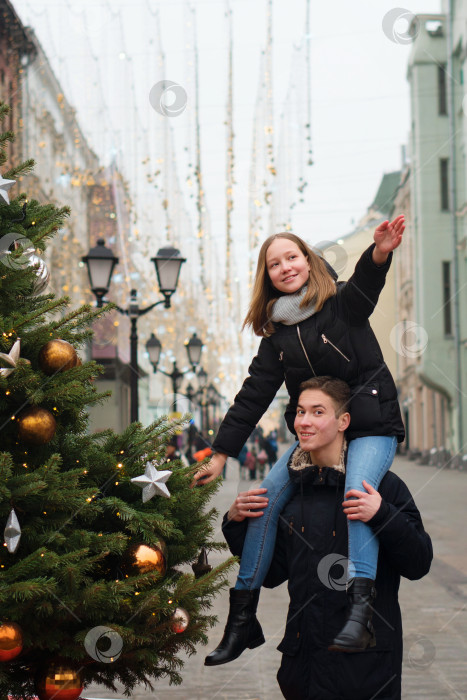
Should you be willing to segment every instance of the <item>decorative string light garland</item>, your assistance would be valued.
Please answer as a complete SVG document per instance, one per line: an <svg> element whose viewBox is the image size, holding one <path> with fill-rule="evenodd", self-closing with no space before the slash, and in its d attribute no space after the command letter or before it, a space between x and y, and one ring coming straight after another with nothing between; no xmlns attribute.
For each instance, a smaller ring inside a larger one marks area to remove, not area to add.
<svg viewBox="0 0 467 700"><path fill-rule="evenodd" d="M228 81L226 111L226 184L226 248L225 273L225 293L228 301L229 317L232 313L232 214L234 203L233 195L234 183L234 141L233 118L233 41L232 12L229 0L226 0L226 6L225 15L227 19L229 48L228 51Z"/></svg>

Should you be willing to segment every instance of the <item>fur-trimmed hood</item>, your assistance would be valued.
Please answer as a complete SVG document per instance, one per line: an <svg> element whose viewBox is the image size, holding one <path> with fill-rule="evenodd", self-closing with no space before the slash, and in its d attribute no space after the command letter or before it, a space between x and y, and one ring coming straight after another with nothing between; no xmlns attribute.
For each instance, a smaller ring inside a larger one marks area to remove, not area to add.
<svg viewBox="0 0 467 700"><path fill-rule="evenodd" d="M344 481L347 456L347 442L344 438L339 464L326 467L320 467L312 463L310 453L302 449L298 446L292 454L289 461L288 467L290 478L295 482L308 483L310 482L331 485Z"/></svg>

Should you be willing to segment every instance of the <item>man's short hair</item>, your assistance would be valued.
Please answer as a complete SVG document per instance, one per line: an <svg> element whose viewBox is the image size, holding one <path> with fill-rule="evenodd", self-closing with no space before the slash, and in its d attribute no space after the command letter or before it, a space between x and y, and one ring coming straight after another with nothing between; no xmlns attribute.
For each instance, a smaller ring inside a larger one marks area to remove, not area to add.
<svg viewBox="0 0 467 700"><path fill-rule="evenodd" d="M346 382L340 379L329 376L317 376L309 379L301 383L299 388L300 394L307 390L311 390L315 389L320 390L325 394L331 398L334 404L336 417L338 417L343 413L349 411L350 393L350 387Z"/></svg>

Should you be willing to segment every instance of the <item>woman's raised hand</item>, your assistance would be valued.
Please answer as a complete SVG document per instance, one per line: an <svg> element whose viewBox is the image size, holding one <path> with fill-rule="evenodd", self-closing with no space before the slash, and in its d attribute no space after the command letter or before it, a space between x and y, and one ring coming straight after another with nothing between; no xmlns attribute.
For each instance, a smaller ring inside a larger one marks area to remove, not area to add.
<svg viewBox="0 0 467 700"><path fill-rule="evenodd" d="M253 518L263 516L263 509L267 507L268 503L268 498L264 495L267 491L267 488L259 488L240 493L231 506L228 512L228 516L229 520L233 520L239 522L243 521L246 517Z"/></svg>
<svg viewBox="0 0 467 700"><path fill-rule="evenodd" d="M376 246L373 252L373 261L377 264L385 264L388 254L399 246L402 240L402 236L405 228L405 220L404 215L398 215L391 223L387 220L381 223L376 229L374 235L374 239Z"/></svg>
<svg viewBox="0 0 467 700"><path fill-rule="evenodd" d="M220 475L227 459L228 455L221 453L216 453L207 464L200 468L200 470L195 473L193 478L195 482L193 485L203 485L212 481Z"/></svg>

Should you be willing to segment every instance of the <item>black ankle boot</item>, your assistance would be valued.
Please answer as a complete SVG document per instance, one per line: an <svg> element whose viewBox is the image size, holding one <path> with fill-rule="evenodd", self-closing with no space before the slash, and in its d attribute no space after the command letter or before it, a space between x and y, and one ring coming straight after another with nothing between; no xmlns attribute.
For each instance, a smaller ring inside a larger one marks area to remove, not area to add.
<svg viewBox="0 0 467 700"><path fill-rule="evenodd" d="M232 589L230 591L230 606L228 618L223 637L218 647L206 657L204 662L206 666L213 666L227 663L239 657L245 649L258 647L265 642L261 627L256 617L256 611L259 598L260 588L251 591Z"/></svg>
<svg viewBox="0 0 467 700"><path fill-rule="evenodd" d="M348 592L348 596L350 607L346 622L343 628L335 638L329 648L330 651L358 652L365 650L368 646L373 647L376 643L372 621L373 606L376 595L376 591L374 587L374 580L366 578L354 578Z"/></svg>

